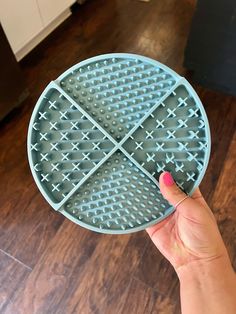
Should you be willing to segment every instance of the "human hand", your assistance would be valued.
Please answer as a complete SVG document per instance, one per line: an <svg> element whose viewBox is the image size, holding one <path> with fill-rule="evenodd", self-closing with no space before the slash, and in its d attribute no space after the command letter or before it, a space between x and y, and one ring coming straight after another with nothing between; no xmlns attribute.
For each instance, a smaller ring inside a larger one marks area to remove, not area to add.
<svg viewBox="0 0 236 314"><path fill-rule="evenodd" d="M177 208L174 213L161 222L151 227L147 228L147 232L156 246L161 252L170 262L178 273L179 268L190 264L194 262L211 261L223 257L228 257L227 252L219 231L213 214L204 199L199 189L197 189L192 196L187 198L177 206ZM186 196L186 194L178 188L169 172L165 172L161 174L159 181L161 193L163 194L164 198L168 200L170 204L174 206Z"/></svg>

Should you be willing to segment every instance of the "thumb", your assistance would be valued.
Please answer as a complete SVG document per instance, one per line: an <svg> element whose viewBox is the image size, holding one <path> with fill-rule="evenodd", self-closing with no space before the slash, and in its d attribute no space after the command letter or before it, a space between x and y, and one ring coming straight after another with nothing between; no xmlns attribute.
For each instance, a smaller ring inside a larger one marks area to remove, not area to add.
<svg viewBox="0 0 236 314"><path fill-rule="evenodd" d="M176 204L182 200L187 196L176 184L170 172L163 172L160 177L159 180L159 184L161 192L164 197L171 205L176 206ZM186 201L189 201L189 199L186 199Z"/></svg>
<svg viewBox="0 0 236 314"><path fill-rule="evenodd" d="M163 172L160 176L159 180L159 184L160 190L163 196L170 204L174 206L177 211L182 214L185 218L189 218L196 221L200 219L199 218L207 215L211 217L211 218L216 224L214 216L210 209L203 198L199 190L196 190L192 197L188 197L176 184L170 172Z"/></svg>
<svg viewBox="0 0 236 314"><path fill-rule="evenodd" d="M170 172L163 172L159 178L159 182L160 190L163 196L170 204L174 206L176 210L184 216L189 218L198 219L200 213L202 216L202 212L203 206L201 205L195 200L191 197L187 197L187 196L176 184Z"/></svg>

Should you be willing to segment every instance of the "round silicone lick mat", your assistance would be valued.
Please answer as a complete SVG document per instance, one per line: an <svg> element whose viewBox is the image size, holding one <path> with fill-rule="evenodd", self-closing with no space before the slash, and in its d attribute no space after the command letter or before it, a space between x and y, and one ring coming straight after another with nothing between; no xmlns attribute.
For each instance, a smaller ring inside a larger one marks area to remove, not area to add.
<svg viewBox="0 0 236 314"><path fill-rule="evenodd" d="M69 69L46 87L36 105L31 118L28 134L28 154L31 170L38 188L51 206L74 222L91 230L106 233L122 234L141 230L160 221L175 210L161 195L157 181L161 172L170 171L179 186L189 195L200 184L207 167L210 151L210 134L208 122L202 103L189 83L171 69L156 61L142 56L122 53L101 55L81 62Z"/></svg>

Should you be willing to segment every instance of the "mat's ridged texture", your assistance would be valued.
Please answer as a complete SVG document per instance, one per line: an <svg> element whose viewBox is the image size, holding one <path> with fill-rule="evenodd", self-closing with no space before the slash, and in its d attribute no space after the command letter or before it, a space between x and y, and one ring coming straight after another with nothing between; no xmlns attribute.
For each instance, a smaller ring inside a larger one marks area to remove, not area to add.
<svg viewBox="0 0 236 314"><path fill-rule="evenodd" d="M28 137L28 152L31 169L38 187L51 206L76 223L93 230L108 233L124 233L141 230L169 215L174 210L161 196L156 178L164 170L170 170L178 184L189 194L198 186L205 172L209 157L210 145L210 134L207 120L202 104L194 91L187 81L165 66L153 60L141 56L126 54L108 54L85 60L67 71L45 89L37 103L31 119Z"/></svg>

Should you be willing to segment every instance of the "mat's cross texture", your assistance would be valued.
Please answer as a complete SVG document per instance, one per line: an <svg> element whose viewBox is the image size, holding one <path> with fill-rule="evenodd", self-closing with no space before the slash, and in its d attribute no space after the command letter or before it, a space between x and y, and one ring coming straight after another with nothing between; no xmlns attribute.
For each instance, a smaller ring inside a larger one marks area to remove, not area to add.
<svg viewBox="0 0 236 314"><path fill-rule="evenodd" d="M164 170L171 171L179 186L189 194L199 184L205 172L209 157L210 145L210 134L207 120L202 104L194 91L187 81L165 66L153 60L141 56L126 54L109 54L85 60L67 71L56 80L48 85L37 103L31 119L28 137L28 152L31 169L38 187L51 206L76 223L93 230L108 233L124 233L141 230L169 215L174 210L161 196L156 178Z"/></svg>

